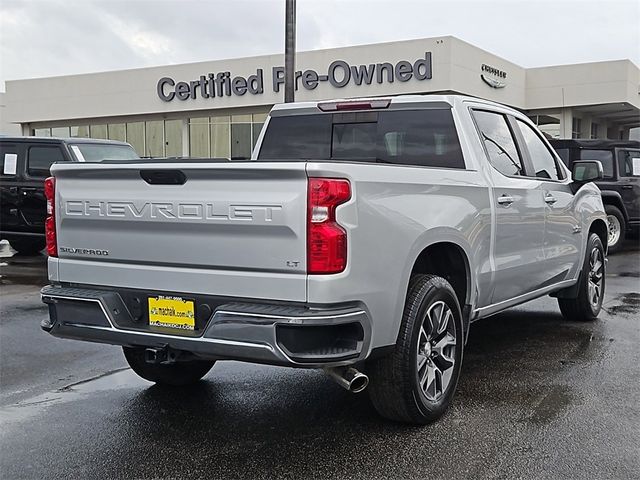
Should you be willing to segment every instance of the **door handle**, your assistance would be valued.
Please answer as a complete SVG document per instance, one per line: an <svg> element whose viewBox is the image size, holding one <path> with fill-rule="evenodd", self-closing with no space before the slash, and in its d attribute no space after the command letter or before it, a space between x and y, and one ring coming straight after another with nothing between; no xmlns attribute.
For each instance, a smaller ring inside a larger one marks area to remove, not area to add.
<svg viewBox="0 0 640 480"><path fill-rule="evenodd" d="M558 200L552 195L550 194L546 194L544 199L547 204L553 204Z"/></svg>
<svg viewBox="0 0 640 480"><path fill-rule="evenodd" d="M622 185L622 189L633 189L633 185Z"/></svg>
<svg viewBox="0 0 640 480"><path fill-rule="evenodd" d="M502 195L497 199L498 204L508 207L509 206L514 202L514 198L510 196L506 195Z"/></svg>

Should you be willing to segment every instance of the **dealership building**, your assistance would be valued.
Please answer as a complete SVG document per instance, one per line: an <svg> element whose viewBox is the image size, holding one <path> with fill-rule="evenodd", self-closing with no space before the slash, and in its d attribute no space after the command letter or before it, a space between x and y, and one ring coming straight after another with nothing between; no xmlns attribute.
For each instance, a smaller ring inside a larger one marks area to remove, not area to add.
<svg viewBox="0 0 640 480"><path fill-rule="evenodd" d="M0 128L37 136L110 138L130 142L142 156L248 157L270 108L283 100L284 81L283 54L35 79L8 81L2 100ZM309 101L337 98L439 93L458 93L500 102L525 112L549 138L595 138L626 139L635 136L640 126L640 70L630 59L534 68L524 68L454 37L443 37L303 52L298 53L296 60L296 100Z"/></svg>

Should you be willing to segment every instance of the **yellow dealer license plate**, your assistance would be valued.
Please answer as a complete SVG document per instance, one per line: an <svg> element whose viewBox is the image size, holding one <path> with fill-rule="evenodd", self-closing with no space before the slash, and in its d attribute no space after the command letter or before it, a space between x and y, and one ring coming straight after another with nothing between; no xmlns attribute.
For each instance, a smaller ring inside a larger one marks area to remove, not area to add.
<svg viewBox="0 0 640 480"><path fill-rule="evenodd" d="M187 300L180 297L162 296L148 297L149 325L153 326L164 327L185 330L195 330L194 300Z"/></svg>

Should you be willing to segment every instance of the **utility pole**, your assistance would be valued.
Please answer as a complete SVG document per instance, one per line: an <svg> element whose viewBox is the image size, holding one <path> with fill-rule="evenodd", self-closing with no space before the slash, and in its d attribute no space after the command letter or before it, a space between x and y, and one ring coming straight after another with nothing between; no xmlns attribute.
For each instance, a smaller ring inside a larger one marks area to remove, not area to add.
<svg viewBox="0 0 640 480"><path fill-rule="evenodd" d="M285 103L294 102L295 96L295 87L294 83L295 67L296 33L296 0L286 0L285 17L285 74L284 97Z"/></svg>

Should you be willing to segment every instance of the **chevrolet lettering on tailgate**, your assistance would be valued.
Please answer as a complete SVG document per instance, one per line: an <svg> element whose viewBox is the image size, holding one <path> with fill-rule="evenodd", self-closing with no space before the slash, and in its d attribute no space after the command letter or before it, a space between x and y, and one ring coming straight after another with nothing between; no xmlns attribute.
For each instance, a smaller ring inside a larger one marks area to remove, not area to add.
<svg viewBox="0 0 640 480"><path fill-rule="evenodd" d="M282 210L282 205L266 205L232 204L223 202L183 203L153 202L140 203L121 201L100 201L66 200L65 205L65 214L71 216L104 217L113 217L147 219L206 220L232 220L266 222L278 222L278 216Z"/></svg>

